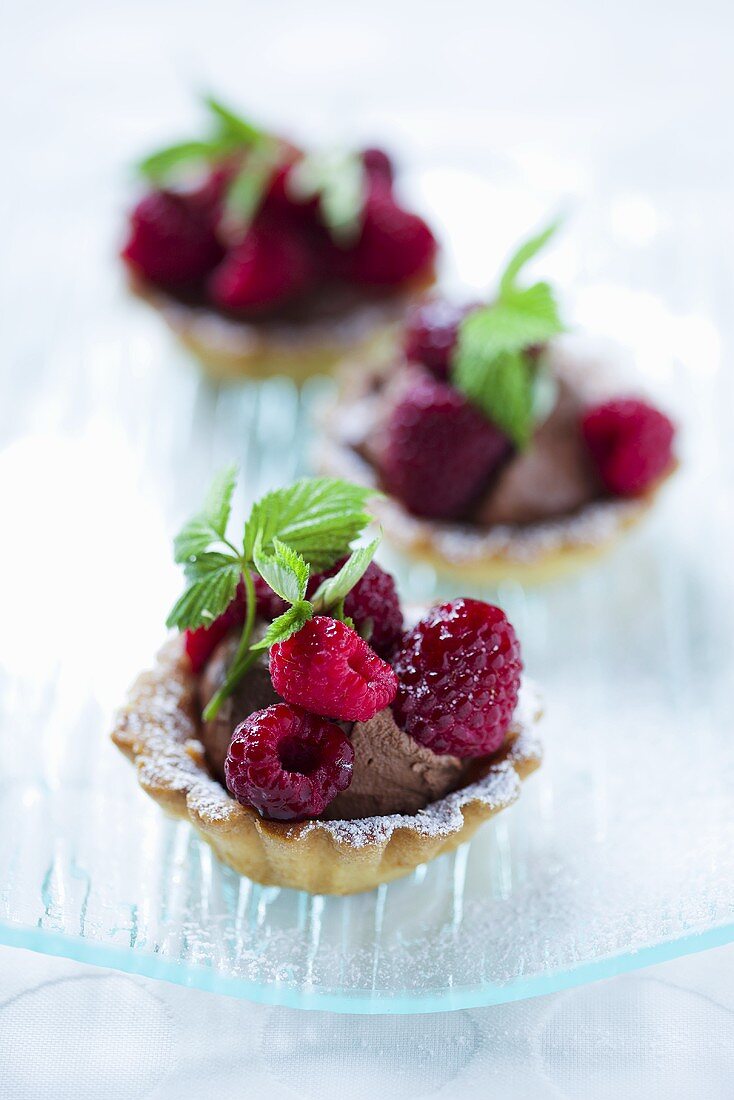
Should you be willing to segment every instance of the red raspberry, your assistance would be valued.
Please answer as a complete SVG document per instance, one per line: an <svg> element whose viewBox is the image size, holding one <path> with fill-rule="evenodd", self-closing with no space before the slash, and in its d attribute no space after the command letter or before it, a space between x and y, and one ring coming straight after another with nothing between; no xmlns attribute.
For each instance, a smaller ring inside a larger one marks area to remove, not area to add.
<svg viewBox="0 0 734 1100"><path fill-rule="evenodd" d="M208 291L213 302L222 309L233 311L253 311L284 302L305 290L313 275L313 264L310 250L305 240L291 229L270 221L259 220L250 229L243 241L230 252L212 274L208 282Z"/></svg>
<svg viewBox="0 0 734 1100"><path fill-rule="evenodd" d="M663 413L642 401L632 398L608 401L587 411L582 418L582 432L589 451L605 486L611 493L621 496L635 496L644 493L670 469L673 462L672 444L675 432L674 425Z"/></svg>
<svg viewBox="0 0 734 1100"><path fill-rule="evenodd" d="M216 228L226 192L236 173L240 163L239 158L234 158L227 161L222 162L213 167L199 187L190 194L192 202L204 211L210 222Z"/></svg>
<svg viewBox="0 0 734 1100"><path fill-rule="evenodd" d="M358 631L371 623L371 633L368 638L369 644L379 655L387 656L402 633L403 627L403 614L393 576L372 561L363 575L345 598L344 614L352 619ZM310 577L307 595L311 597L324 579L334 575L341 567L346 559L341 559L330 571Z"/></svg>
<svg viewBox="0 0 734 1100"><path fill-rule="evenodd" d="M496 751L502 743L516 706L522 667L519 644L513 628L500 608L474 599L459 599L434 608L406 636L394 659L399 686L393 708L397 724L418 741L437 753L466 757L487 755Z"/></svg>
<svg viewBox="0 0 734 1100"><path fill-rule="evenodd" d="M395 285L427 272L434 260L437 249L436 240L425 222L418 216L400 208L386 188L373 186L366 202L361 236L355 246L342 254L341 260L336 262L344 277L360 284L379 286Z"/></svg>
<svg viewBox="0 0 734 1100"><path fill-rule="evenodd" d="M467 306L459 307L441 298L429 298L416 306L409 312L406 325L404 346L407 360L423 363L438 379L447 380L450 374L451 358L457 339L460 322L475 306Z"/></svg>
<svg viewBox="0 0 734 1100"><path fill-rule="evenodd" d="M317 817L338 794L349 786L352 776L354 749L349 739L338 726L297 708L280 703L253 713L235 729L225 762L225 776L228 789L239 802L254 807L263 817L278 820L295 820Z"/></svg>
<svg viewBox="0 0 734 1100"><path fill-rule="evenodd" d="M306 623L302 629L285 641L274 644L270 651L270 674L275 691L287 702L340 721L366 721L390 703L395 695L397 683L393 669L376 654L358 634L340 621L324 616L317 616Z"/></svg>
<svg viewBox="0 0 734 1100"><path fill-rule="evenodd" d="M214 620L210 626L186 631L184 639L185 651L190 660L193 672L197 674L201 672L208 662L214 650L232 629L243 625L245 617L246 602L243 583L241 581L235 597L223 614Z"/></svg>
<svg viewBox="0 0 734 1100"><path fill-rule="evenodd" d="M370 645L378 654L387 655L399 638L403 630L403 614L393 576L382 568L375 562L371 562L364 574L347 595L344 606L345 615L351 618L358 629L366 626L371 620L372 630L368 640Z"/></svg>
<svg viewBox="0 0 734 1100"><path fill-rule="evenodd" d="M416 381L392 410L387 426L387 441L383 461L383 474L386 488L414 514L435 518L459 518L480 493L509 451L509 441L480 411L451 386L425 375Z"/></svg>
<svg viewBox="0 0 734 1100"><path fill-rule="evenodd" d="M271 621L278 617L286 611L289 605L271 589L268 584L257 574L253 574L253 582L256 596L257 610L258 616L264 620Z"/></svg>
<svg viewBox="0 0 734 1100"><path fill-rule="evenodd" d="M391 159L385 151L379 148L371 147L365 149L362 153L362 159L368 176L377 181L382 182L390 186L394 178L394 168Z"/></svg>
<svg viewBox="0 0 734 1100"><path fill-rule="evenodd" d="M161 285L173 287L196 283L209 274L221 259L223 251L216 237L205 208L189 195L165 191L155 191L143 198L130 215L130 234L121 255L131 267L147 280Z"/></svg>

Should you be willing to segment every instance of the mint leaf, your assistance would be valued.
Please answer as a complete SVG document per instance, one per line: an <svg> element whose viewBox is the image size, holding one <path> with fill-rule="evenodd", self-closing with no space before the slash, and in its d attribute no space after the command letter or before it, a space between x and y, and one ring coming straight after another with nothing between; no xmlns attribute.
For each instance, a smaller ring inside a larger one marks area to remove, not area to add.
<svg viewBox="0 0 734 1100"><path fill-rule="evenodd" d="M454 363L454 382L461 391L520 448L526 447L531 435L533 419L533 388L531 371L525 358L520 351L499 351L489 356L485 355L481 344L475 347L468 339Z"/></svg>
<svg viewBox="0 0 734 1100"><path fill-rule="evenodd" d="M465 317L460 326L457 345L452 358L452 379L457 388L463 393L520 448L525 447L531 438L534 418L534 374L524 353L530 346L543 344L564 330L554 292L547 282L538 282L526 288L518 288L516 280L521 270L540 250L555 233L559 223L554 223L519 247L509 262L501 279L498 297L491 305L477 309Z"/></svg>
<svg viewBox="0 0 734 1100"><path fill-rule="evenodd" d="M266 633L260 641L252 646L252 650L263 650L278 642L284 641L300 630L313 615L313 607L309 601L298 601L270 624Z"/></svg>
<svg viewBox="0 0 734 1100"><path fill-rule="evenodd" d="M367 546L356 548L341 568L333 577L327 578L322 582L312 597L312 602L317 610L326 612L339 606L354 586L361 578L372 560L380 543L379 537Z"/></svg>
<svg viewBox="0 0 734 1100"><path fill-rule="evenodd" d="M356 241L361 231L367 187L366 173L362 156L352 151L334 150L312 152L303 157L295 166L288 179L289 194L297 202L305 202L318 197L320 217L335 243L341 247L348 247Z"/></svg>
<svg viewBox="0 0 734 1100"><path fill-rule="evenodd" d="M545 245L556 233L561 223L558 218L545 229L519 246L509 261L500 280L500 297L504 296L507 292L514 288L518 275L524 266L540 252Z"/></svg>
<svg viewBox="0 0 734 1100"><path fill-rule="evenodd" d="M201 511L186 523L174 540L174 558L177 563L185 563L205 552L212 544L224 541L231 510L231 503L237 476L237 465L230 465L216 475L209 490Z"/></svg>
<svg viewBox="0 0 734 1100"><path fill-rule="evenodd" d="M223 210L224 232L244 235L261 206L280 160L279 150L275 143L268 142L251 152L247 157L227 189Z"/></svg>
<svg viewBox="0 0 734 1100"><path fill-rule="evenodd" d="M241 146L245 147L257 144L267 136L265 131L258 127L235 112L213 96L209 95L204 98L204 103L219 124L221 134L231 139Z"/></svg>
<svg viewBox="0 0 734 1100"><path fill-rule="evenodd" d="M268 143L275 144L274 139L268 133L242 117L210 95L203 100L217 125L210 137L199 140L182 141L168 146L151 154L138 164L138 171L156 185L162 185L180 169L214 162L232 154L255 149Z"/></svg>
<svg viewBox="0 0 734 1100"><path fill-rule="evenodd" d="M303 478L287 488L272 491L255 504L245 528L244 551L247 558L252 561L255 547L258 543L262 553L272 553L274 537L279 539L298 552L313 570L327 569L348 552L350 544L364 529L372 518L364 509L365 501L375 494L373 490L332 478Z"/></svg>
<svg viewBox="0 0 734 1100"><path fill-rule="evenodd" d="M234 597L241 574L241 563L236 559L222 553L209 553L201 556L190 568L195 571L189 578L189 584L169 614L166 624L169 628L175 627L181 631L209 625L226 610Z"/></svg>
<svg viewBox="0 0 734 1100"><path fill-rule="evenodd" d="M309 577L309 568L301 555L278 539L274 537L272 557L263 553L258 545L254 552L254 562L258 572L274 592L289 603L293 604L304 600Z"/></svg>
<svg viewBox="0 0 734 1100"><path fill-rule="evenodd" d="M191 140L173 144L148 156L138 163L138 171L153 183L161 184L177 169L208 162L216 157L221 151L219 142Z"/></svg>

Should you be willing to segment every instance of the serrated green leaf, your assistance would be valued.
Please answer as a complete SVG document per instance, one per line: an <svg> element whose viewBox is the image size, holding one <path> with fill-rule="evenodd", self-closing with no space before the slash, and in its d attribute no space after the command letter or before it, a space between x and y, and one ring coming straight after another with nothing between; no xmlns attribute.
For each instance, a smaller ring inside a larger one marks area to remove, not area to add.
<svg viewBox="0 0 734 1100"><path fill-rule="evenodd" d="M309 601L300 601L295 603L284 613L271 623L262 639L252 646L252 650L263 650L278 642L284 641L300 630L313 615L313 607Z"/></svg>
<svg viewBox="0 0 734 1100"><path fill-rule="evenodd" d="M266 132L225 105L215 97L209 95L204 97L204 104L212 114L219 124L222 133L236 139L238 144L245 147L255 145L267 136Z"/></svg>
<svg viewBox="0 0 734 1100"><path fill-rule="evenodd" d="M526 360L520 351L501 351L490 356L484 354L482 348L472 349L471 345L465 345L454 363L454 382L461 391L520 448L526 446L531 436L533 417L533 389L531 372Z"/></svg>
<svg viewBox="0 0 734 1100"><path fill-rule="evenodd" d="M312 598L312 602L319 611L329 612L342 603L355 584L360 580L373 558L380 543L380 537L366 546L356 548L341 568L333 577L327 578L321 583Z"/></svg>
<svg viewBox="0 0 734 1100"><path fill-rule="evenodd" d="M226 610L234 597L241 574L241 562L224 554L212 553L203 555L189 567L196 571L187 578L189 583L169 614L166 624L169 628L176 628L182 631L209 625Z"/></svg>
<svg viewBox="0 0 734 1100"><path fill-rule="evenodd" d="M303 478L287 488L272 491L255 504L245 528L244 547L248 560L252 560L255 546L259 544L262 553L272 553L274 538L278 538L300 554L313 570L321 570L331 566L348 552L351 542L361 534L372 518L363 508L366 500L375 495L375 491L333 478Z"/></svg>
<svg viewBox="0 0 734 1100"><path fill-rule="evenodd" d="M191 140L173 144L151 154L138 163L138 171L151 182L158 184L165 182L173 172L180 168L209 162L221 152L221 143L217 141L201 141Z"/></svg>
<svg viewBox="0 0 734 1100"><path fill-rule="evenodd" d="M254 562L258 572L274 592L289 603L294 604L304 599L309 577L309 567L301 555L276 537L273 541L273 552L271 556L262 552L259 546L255 547Z"/></svg>
<svg viewBox="0 0 734 1100"><path fill-rule="evenodd" d="M349 247L359 236L362 224L367 187L367 181L363 158L355 152L340 150L311 152L302 158L295 166L288 179L289 192L296 202L305 202L318 197L321 220L336 244L341 247Z"/></svg>
<svg viewBox="0 0 734 1100"><path fill-rule="evenodd" d="M208 519L212 526L220 536L224 537L231 512L231 503L237 478L238 469L236 464L230 464L217 473L207 494L201 514Z"/></svg>
<svg viewBox="0 0 734 1100"><path fill-rule="evenodd" d="M500 280L500 295L503 296L515 286L517 277L524 266L539 253L546 244L556 233L561 223L559 218L551 223L548 227L519 246L509 261Z"/></svg>
<svg viewBox="0 0 734 1100"><path fill-rule="evenodd" d="M237 466L232 464L218 473L211 484L201 511L185 524L174 540L174 558L177 563L187 563L207 550L213 543L220 542L226 537L226 530L231 511L231 503L237 476Z"/></svg>

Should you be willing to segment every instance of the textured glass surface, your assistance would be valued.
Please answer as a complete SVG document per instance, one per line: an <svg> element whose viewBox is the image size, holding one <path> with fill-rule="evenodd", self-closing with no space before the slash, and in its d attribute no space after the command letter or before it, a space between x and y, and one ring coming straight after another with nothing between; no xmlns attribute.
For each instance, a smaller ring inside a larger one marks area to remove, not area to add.
<svg viewBox="0 0 734 1100"><path fill-rule="evenodd" d="M110 256L113 211L76 213L74 279L42 318L6 285L8 398L0 413L0 492L5 515L0 690L0 940L265 1001L357 1011L416 1011L496 1002L533 995L724 941L734 933L734 815L732 503L731 381L721 367L729 287L699 241L696 219L685 204L667 208L675 235L645 221L645 205L628 207L609 197L585 213L553 262L567 285L580 288L571 312L578 322L630 343L645 374L683 422L682 469L651 521L597 568L545 589L526 591L516 584L481 592L506 606L522 637L528 670L544 689L546 762L524 787L519 803L482 829L474 843L396 883L363 896L335 900L256 886L222 868L185 825L169 822L138 789L133 770L106 739L112 711L162 640L162 621L179 584L169 551L171 533L199 499L213 469L233 457L242 465L240 513L251 496L309 467L309 415L330 385L316 380L300 396L286 380L218 390L206 384L145 307L128 301ZM487 259L472 251L467 225L486 198L477 182L447 204L445 177L428 173L421 182L425 202L448 206L449 231L467 255L459 271L466 282L487 282ZM488 190L510 212L496 254L547 208L550 196ZM428 568L410 568L386 553L382 559L398 569L407 599L424 601L446 591Z"/></svg>

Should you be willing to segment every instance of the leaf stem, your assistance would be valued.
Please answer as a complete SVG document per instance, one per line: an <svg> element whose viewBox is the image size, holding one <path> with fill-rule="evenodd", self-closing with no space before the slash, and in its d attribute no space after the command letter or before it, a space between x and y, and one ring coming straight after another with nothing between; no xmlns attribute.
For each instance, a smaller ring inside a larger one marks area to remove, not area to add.
<svg viewBox="0 0 734 1100"><path fill-rule="evenodd" d="M230 696L239 682L258 657L258 652L249 650L256 614L256 598L253 579L249 568L245 566L242 572L246 595L246 613L241 637L235 655L224 682L217 692L213 695L203 713L203 717L207 721L214 719L226 698Z"/></svg>

